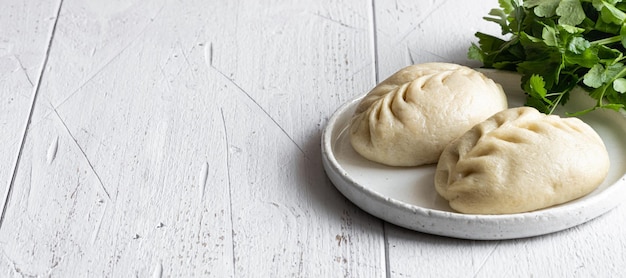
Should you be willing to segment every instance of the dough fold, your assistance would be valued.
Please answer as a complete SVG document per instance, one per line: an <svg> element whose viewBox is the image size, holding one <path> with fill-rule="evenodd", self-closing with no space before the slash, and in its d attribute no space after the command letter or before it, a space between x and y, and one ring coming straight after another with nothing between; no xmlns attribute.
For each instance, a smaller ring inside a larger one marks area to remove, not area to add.
<svg viewBox="0 0 626 278"><path fill-rule="evenodd" d="M564 203L588 194L600 185L606 177L610 164L607 150L600 136L588 125L576 117L562 118L555 115L546 115L531 107L520 107L503 111L477 125L447 146L443 152L438 163L435 176L435 186L438 193L447 200L453 209L462 213L479 214L506 214L532 211Z"/></svg>
<svg viewBox="0 0 626 278"><path fill-rule="evenodd" d="M350 138L353 148L364 157L373 161L392 166L413 166L436 163L445 146L475 125L496 113L507 108L507 100L501 86L478 71L461 65L446 63L427 63L409 66L397 72L379 84L369 92L359 104L351 121Z"/></svg>

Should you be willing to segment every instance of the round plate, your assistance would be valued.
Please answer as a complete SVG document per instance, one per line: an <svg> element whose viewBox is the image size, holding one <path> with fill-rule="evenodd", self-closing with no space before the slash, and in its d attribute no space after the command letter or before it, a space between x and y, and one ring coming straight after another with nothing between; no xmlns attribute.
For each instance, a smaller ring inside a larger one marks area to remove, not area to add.
<svg viewBox="0 0 626 278"><path fill-rule="evenodd" d="M345 104L336 111L329 121L322 134L322 152L324 169L331 180L341 193L358 206L369 213L393 224L417 231L445 236L469 239L492 240L520 238L540 235L555 232L581 224L605 213L621 202L626 194L626 142L626 114L617 112L599 110L580 117L584 121L593 127L603 139L609 153L611 165L607 178L596 190L581 198L553 207L525 213L498 215L475 215L458 213L451 209L446 201L438 195L434 188L434 176L436 165L412 167L390 167L367 160L354 151L349 141L348 129L350 120L356 107L360 101L361 97ZM501 84L507 94L510 107L523 106L525 97L520 88L520 75L510 72L480 69L484 74ZM564 110L575 111L592 106L595 103L582 92L574 92ZM561 115L565 111L556 111Z"/></svg>

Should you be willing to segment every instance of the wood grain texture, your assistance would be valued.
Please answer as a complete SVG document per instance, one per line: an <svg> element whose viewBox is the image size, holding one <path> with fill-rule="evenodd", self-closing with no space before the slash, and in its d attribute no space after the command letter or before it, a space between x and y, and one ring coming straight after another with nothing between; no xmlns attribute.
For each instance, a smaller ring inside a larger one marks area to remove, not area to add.
<svg viewBox="0 0 626 278"><path fill-rule="evenodd" d="M434 275L438 277L609 277L620 276L626 268L626 238L622 235L626 224L624 206L620 206L606 215L583 225L558 233L533 238L503 241L473 241L453 239L418 233L389 224L385 225L387 239L389 271L391 277L426 277ZM495 35L500 34L497 24L485 22L482 18L492 8L498 6L497 1L469 1L451 0L447 1L398 1L394 3L383 1L376 1L376 14L378 45L379 77L383 78L408 64L438 61L459 63L477 67L476 61L467 61L466 53L470 43L477 40L472 36L478 30Z"/></svg>
<svg viewBox="0 0 626 278"><path fill-rule="evenodd" d="M4 254L3 272L11 276L30 275L122 277L131 276L291 277L382 276L385 272L381 221L357 209L335 190L322 171L319 144L321 128L336 107L374 84L370 26L372 12L370 2L337 3L328 1L304 4L286 1L217 1L169 1L91 2L64 0L38 102L28 134L5 224L0 231Z"/></svg>
<svg viewBox="0 0 626 278"><path fill-rule="evenodd" d="M13 177L14 169L22 141L32 101L39 79L42 65L45 59L52 28L56 19L57 5L52 1L40 4L21 1L1 1L0 6L0 65L0 141L0 147L0 173L0 211L4 207L5 199Z"/></svg>

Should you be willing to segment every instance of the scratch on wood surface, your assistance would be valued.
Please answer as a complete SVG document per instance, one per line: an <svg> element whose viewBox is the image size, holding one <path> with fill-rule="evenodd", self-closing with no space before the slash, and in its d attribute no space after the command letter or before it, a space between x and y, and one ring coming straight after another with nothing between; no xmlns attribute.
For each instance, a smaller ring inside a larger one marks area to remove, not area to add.
<svg viewBox="0 0 626 278"><path fill-rule="evenodd" d="M200 42L200 38L202 38L205 31L205 27L207 26L202 25L199 29L194 35L194 37L192 45L190 50L189 51L190 53L194 51L197 45L198 46L202 47L204 46L204 42Z"/></svg>
<svg viewBox="0 0 626 278"><path fill-rule="evenodd" d="M26 69L23 65L21 61L17 55L13 55L14 58L18 64L18 65L20 68L20 69L24 74L26 78L30 85L34 87L34 84L31 79Z"/></svg>
<svg viewBox="0 0 626 278"><path fill-rule="evenodd" d="M208 172L209 166L207 162L204 162L202 166L199 178L199 187L201 200L204 200L204 197L207 180L208 176Z"/></svg>
<svg viewBox="0 0 626 278"><path fill-rule="evenodd" d="M107 203L101 214L99 219L93 232L92 233L91 240L91 244L93 245L97 239L105 214L108 207L108 203Z"/></svg>
<svg viewBox="0 0 626 278"><path fill-rule="evenodd" d="M196 70L194 70L192 65L188 57L182 44L180 38L177 42L179 47L179 49L186 64L191 73L194 77L196 79L196 73L195 75Z"/></svg>
<svg viewBox="0 0 626 278"><path fill-rule="evenodd" d="M81 184L80 182L80 178L78 175L77 178L76 186L73 191L70 195L70 198L73 199L75 198L78 192L78 188L79 189Z"/></svg>
<svg viewBox="0 0 626 278"><path fill-rule="evenodd" d="M298 149L305 159L308 159L308 156L300 146L286 131L264 108L248 93L241 87L232 79L216 68L210 65L210 68L214 69L217 73L227 80L229 83L233 85L250 100L278 127L281 131Z"/></svg>
<svg viewBox="0 0 626 278"><path fill-rule="evenodd" d="M228 186L228 194L229 212L230 220L231 240L232 264L231 277L236 277L236 267L235 244L234 240L235 236L233 217L233 213L232 203L233 205L232 196L232 187L230 167L230 144L229 140L227 127L223 109L221 107L220 109L223 126L223 129L226 147L226 163Z"/></svg>
<svg viewBox="0 0 626 278"><path fill-rule="evenodd" d="M58 148L58 135L52 142L49 147L47 151L47 155L46 158L48 165L49 165L53 162L56 157L57 152Z"/></svg>
<svg viewBox="0 0 626 278"><path fill-rule="evenodd" d="M490 252L484 259L472 277L477 277L478 275L482 270L489 258L492 257L495 251L499 246L501 242L502 241L498 241Z"/></svg>
<svg viewBox="0 0 626 278"><path fill-rule="evenodd" d="M149 26L151 26L155 18L159 16L161 12L164 8L164 5L150 20L139 33L133 36L134 38L119 50L110 58L106 62L84 81L73 91L68 96L55 106L51 106L55 109L57 109L64 104L83 89L86 85L101 73L124 53L132 45L141 38L141 35L147 32ZM95 54L95 49L94 47L92 54Z"/></svg>
<svg viewBox="0 0 626 278"><path fill-rule="evenodd" d="M415 60L411 51L408 45L408 43L406 46L407 54L410 64L411 65L415 64Z"/></svg>
<svg viewBox="0 0 626 278"><path fill-rule="evenodd" d="M359 30L360 29L350 25L349 25L343 22L329 17L321 14L319 12L317 13L313 13L313 15L314 15L328 21L339 25L346 28L355 30Z"/></svg>
<svg viewBox="0 0 626 278"><path fill-rule="evenodd" d="M445 61L447 58L443 56L438 54L431 51L425 50L423 49L420 51L434 56L443 61Z"/></svg>
<svg viewBox="0 0 626 278"><path fill-rule="evenodd" d="M443 6L449 0L442 0L444 1L439 1L432 3L435 4L439 4L429 11L427 11L425 15L421 17L417 17L414 23L412 23L413 27L400 36L396 41L399 42L405 41L408 36L420 27L421 24L429 18L432 14Z"/></svg>
<svg viewBox="0 0 626 278"><path fill-rule="evenodd" d="M64 99L56 106L51 106L55 109L57 109L64 104L79 92L90 82L99 75L109 66L127 49L139 38L139 34L134 40L124 46L112 57L102 66L91 75L87 79L80 83L80 85L68 96Z"/></svg>
<svg viewBox="0 0 626 278"><path fill-rule="evenodd" d="M33 171L31 166L29 170L29 174L26 196L26 205L27 211L30 210L30 205L31 205L30 201L32 188L32 179Z"/></svg>
<svg viewBox="0 0 626 278"><path fill-rule="evenodd" d="M65 129L65 130L77 147L86 161L89 167L96 177L100 185L100 187L104 192L108 199L111 200L110 194L104 185L101 178L95 170L95 169L91 162L82 148L76 139L71 132L66 124L60 116L57 110L53 108L53 111Z"/></svg>

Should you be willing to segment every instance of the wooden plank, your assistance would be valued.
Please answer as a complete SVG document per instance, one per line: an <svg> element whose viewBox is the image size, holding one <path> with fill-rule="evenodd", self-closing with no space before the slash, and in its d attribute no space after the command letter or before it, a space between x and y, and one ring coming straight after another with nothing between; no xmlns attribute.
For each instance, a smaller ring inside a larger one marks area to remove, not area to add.
<svg viewBox="0 0 626 278"><path fill-rule="evenodd" d="M15 165L16 165L30 111L33 98L39 79L58 9L56 1L50 1L40 4L29 2L9 0L0 2L0 46L0 143L0 158L0 211L2 211L11 187Z"/></svg>
<svg viewBox="0 0 626 278"><path fill-rule="evenodd" d="M35 275L50 272L60 276L147 276L154 273L188 276L211 275L225 277L232 273L232 243L228 191L222 185L226 178L224 133L210 128L221 125L221 114L209 108L210 94L200 94L186 86L208 83L206 79L198 78L182 54L190 49L184 49L174 29L161 29L170 24L167 17L158 18L166 3L135 5L111 13L77 2L65 2L44 83L48 89L42 93L28 138L9 218L5 230L11 240L11 250L31 250L10 255L12 263L23 272ZM44 154L55 144L57 153L48 159ZM171 19L180 18L182 7L170 14ZM199 42L186 40L186 47L197 48ZM217 90L212 86L205 86L207 92Z"/></svg>
<svg viewBox="0 0 626 278"><path fill-rule="evenodd" d="M346 100L361 93L372 81L368 6L363 3L338 3L324 2L294 5L284 2L268 5L249 0L225 13L238 15L234 24L224 24L226 36L221 35L211 40L211 68L225 79L230 93L229 98L236 104L224 108L225 126L232 151L229 156L232 194L235 266L234 274L287 277L300 276L320 277L337 276L381 276L384 271L380 222L356 208L339 195L325 178L320 163L320 128L335 108Z"/></svg>
<svg viewBox="0 0 626 278"><path fill-rule="evenodd" d="M71 276L210 276L214 277L265 276L283 277L296 276L382 276L385 272L381 222L358 209L337 192L322 172L319 143L321 128L337 106L368 89L374 83L371 42L371 7L368 2L337 3L328 1L305 4L278 1L270 5L250 1L215 3L197 1L181 4L170 1L139 2L107 8L108 1L68 1L64 2L44 79L28 136L5 223L0 231L4 248L3 267L7 274Z"/></svg>
<svg viewBox="0 0 626 278"><path fill-rule="evenodd" d="M625 208L621 206L606 215L583 225L558 233L533 238L503 241L474 241L445 238L411 231L389 224L384 225L387 237L389 272L392 277L426 277L435 274L439 277L505 277L512 276L531 277L535 276L560 277L619 276L626 265L625 251L626 241L622 235L626 225L624 220ZM382 79L408 64L437 61L452 62L475 66L476 61L468 61L465 55L470 43L476 40L473 36L477 30L497 35L499 31L497 24L484 22L482 18L492 8L497 7L497 1L399 1L395 3L375 1L378 43L379 75Z"/></svg>

